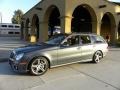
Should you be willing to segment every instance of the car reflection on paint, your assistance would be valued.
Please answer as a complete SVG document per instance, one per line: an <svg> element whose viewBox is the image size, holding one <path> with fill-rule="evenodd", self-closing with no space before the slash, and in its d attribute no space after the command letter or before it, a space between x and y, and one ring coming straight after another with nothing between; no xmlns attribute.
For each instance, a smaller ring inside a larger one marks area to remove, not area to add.
<svg viewBox="0 0 120 90"><path fill-rule="evenodd" d="M44 43L40 43L36 44L18 48L12 51L10 56L9 63L13 70L17 72L29 72L34 75L41 75L45 73L48 69L49 68L51 68L64 65L85 61L91 61L95 63L97 63L105 56L108 51L108 45L104 39L101 36L93 34L92 34L74 33L72 34L59 34L54 36Z"/></svg>

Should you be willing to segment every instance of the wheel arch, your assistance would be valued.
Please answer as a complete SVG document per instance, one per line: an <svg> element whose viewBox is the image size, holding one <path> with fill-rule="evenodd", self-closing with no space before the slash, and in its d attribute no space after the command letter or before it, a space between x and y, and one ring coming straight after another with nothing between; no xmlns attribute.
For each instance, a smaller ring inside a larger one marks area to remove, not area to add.
<svg viewBox="0 0 120 90"><path fill-rule="evenodd" d="M94 56L97 51L100 51L102 53L102 57L103 59L103 54L102 50L96 50L93 55L92 60Z"/></svg>
<svg viewBox="0 0 120 90"><path fill-rule="evenodd" d="M39 57L44 57L48 62L48 68L50 68L51 64L50 65L50 61L46 56L40 55L39 56L35 56L30 59L28 65L27 64L27 69L28 71L33 60Z"/></svg>
<svg viewBox="0 0 120 90"><path fill-rule="evenodd" d="M96 50L94 53L94 54L98 51L100 51L102 54L102 56L103 58L103 54L102 50Z"/></svg>

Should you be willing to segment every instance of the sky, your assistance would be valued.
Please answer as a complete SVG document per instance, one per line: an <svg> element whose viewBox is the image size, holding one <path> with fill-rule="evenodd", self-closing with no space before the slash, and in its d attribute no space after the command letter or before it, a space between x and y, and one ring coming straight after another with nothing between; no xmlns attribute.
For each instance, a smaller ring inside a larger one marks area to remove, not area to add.
<svg viewBox="0 0 120 90"><path fill-rule="evenodd" d="M0 0L0 22L1 20L1 15L2 17L2 23L11 23L11 19L14 14L14 11L19 9L23 11L23 13L27 12L27 11L39 2L41 1L39 0ZM113 1L120 2L120 0L110 0Z"/></svg>
<svg viewBox="0 0 120 90"><path fill-rule="evenodd" d="M0 23L1 21L1 15L2 17L2 23L11 23L11 19L14 14L14 11L19 9L23 11L23 13L27 12L27 11L39 2L41 1L39 0L0 0Z"/></svg>

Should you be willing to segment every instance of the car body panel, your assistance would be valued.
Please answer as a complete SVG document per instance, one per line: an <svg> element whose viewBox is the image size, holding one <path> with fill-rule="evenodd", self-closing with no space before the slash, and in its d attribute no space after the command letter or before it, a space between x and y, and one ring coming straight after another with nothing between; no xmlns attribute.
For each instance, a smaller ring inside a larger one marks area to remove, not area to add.
<svg viewBox="0 0 120 90"><path fill-rule="evenodd" d="M78 34L71 34L64 38L66 39L62 40L59 44L57 43L58 44L53 44L53 41L52 44L47 43L43 43L32 45L30 45L23 47L18 48L13 51L12 52L10 56L10 58L9 62L11 66L15 69L16 69L16 67L20 70L14 70L17 71L27 71L29 70L28 67L30 63L34 58L41 57L41 56L46 58L49 62L50 66L50 68L64 65L69 64L75 63L83 61L87 61L87 60L91 61L95 52L97 51L101 51L103 54L104 57L108 51L108 43L107 45L106 41L102 40L102 42L95 42L95 40L92 40L91 36L96 37L98 37L98 35L90 34L82 34L76 33ZM71 46L67 45L62 44L71 37L73 37L78 41L75 36L79 36L79 43L76 44ZM81 35L83 36L85 35L86 37L86 35L90 37L91 42L87 44L82 43L81 40L82 42ZM18 61L16 61L15 57L20 54L23 53L24 53L24 57L23 57ZM25 65L20 65L23 64ZM25 68L22 68L23 67ZM24 70L21 70L22 69Z"/></svg>
<svg viewBox="0 0 120 90"><path fill-rule="evenodd" d="M95 48L94 50L94 45L90 44L86 45L82 45L81 48L82 58L83 60L90 59L91 59L92 55L93 57L94 52Z"/></svg>
<svg viewBox="0 0 120 90"><path fill-rule="evenodd" d="M60 47L60 49L58 51L58 64L63 64L68 63L75 62L80 60L81 52L81 51L78 45L77 46L67 47L63 47L65 46Z"/></svg>

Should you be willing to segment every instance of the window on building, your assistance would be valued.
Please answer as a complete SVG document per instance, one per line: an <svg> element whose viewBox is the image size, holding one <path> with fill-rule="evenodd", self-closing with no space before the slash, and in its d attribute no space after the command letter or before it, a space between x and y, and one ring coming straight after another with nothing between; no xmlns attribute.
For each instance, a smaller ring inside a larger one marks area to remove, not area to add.
<svg viewBox="0 0 120 90"><path fill-rule="evenodd" d="M20 28L20 26L15 26L15 28Z"/></svg>
<svg viewBox="0 0 120 90"><path fill-rule="evenodd" d="M13 28L13 25L10 25L7 27L12 28Z"/></svg>
<svg viewBox="0 0 120 90"><path fill-rule="evenodd" d="M8 34L13 34L13 32L8 32Z"/></svg>
<svg viewBox="0 0 120 90"><path fill-rule="evenodd" d="M15 34L20 34L20 32L15 32Z"/></svg>
<svg viewBox="0 0 120 90"><path fill-rule="evenodd" d="M7 25L1 25L1 27L7 27Z"/></svg>

